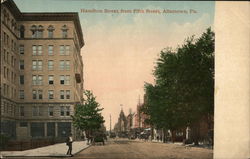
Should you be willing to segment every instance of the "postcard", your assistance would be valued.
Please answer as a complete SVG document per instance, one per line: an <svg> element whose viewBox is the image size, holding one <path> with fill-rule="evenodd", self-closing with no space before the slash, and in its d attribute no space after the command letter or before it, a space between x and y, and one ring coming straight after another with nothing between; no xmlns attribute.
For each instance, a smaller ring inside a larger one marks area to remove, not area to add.
<svg viewBox="0 0 250 159"><path fill-rule="evenodd" d="M19 157L26 158L59 157L120 159L118 158L144 159L179 159L250 158L249 102L249 20L249 3L245 2L183 1L134 1L42 0L6 0L1 2L1 76L0 80L1 86L1 129L0 139L1 158Z"/></svg>

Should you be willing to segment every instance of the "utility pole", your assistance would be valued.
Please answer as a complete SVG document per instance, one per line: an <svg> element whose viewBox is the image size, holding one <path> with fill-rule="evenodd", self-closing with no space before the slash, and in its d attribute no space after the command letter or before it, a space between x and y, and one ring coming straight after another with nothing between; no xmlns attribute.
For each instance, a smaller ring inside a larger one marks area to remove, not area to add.
<svg viewBox="0 0 250 159"><path fill-rule="evenodd" d="M110 136L111 134L111 113L110 115Z"/></svg>

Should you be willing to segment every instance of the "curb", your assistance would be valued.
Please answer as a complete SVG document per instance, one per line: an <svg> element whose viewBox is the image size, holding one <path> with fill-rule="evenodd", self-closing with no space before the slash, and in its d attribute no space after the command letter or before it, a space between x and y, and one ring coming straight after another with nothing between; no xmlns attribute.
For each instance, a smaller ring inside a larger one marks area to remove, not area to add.
<svg viewBox="0 0 250 159"><path fill-rule="evenodd" d="M40 155L30 156L32 155L28 156L16 155L17 156L11 155L8 155L4 156L0 156L0 159L9 158L29 158L33 157L31 158L42 157L46 157L44 158L49 157L58 157L62 158L71 157L70 155L42 155L38 156ZM87 145L89 146L82 148L84 149L81 149L73 154L74 155L75 155L90 147L92 145Z"/></svg>

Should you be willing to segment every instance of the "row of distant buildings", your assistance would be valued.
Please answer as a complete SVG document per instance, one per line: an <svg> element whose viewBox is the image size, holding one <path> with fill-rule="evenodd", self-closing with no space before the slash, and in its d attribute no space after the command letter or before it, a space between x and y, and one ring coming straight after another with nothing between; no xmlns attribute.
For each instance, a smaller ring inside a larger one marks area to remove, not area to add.
<svg viewBox="0 0 250 159"><path fill-rule="evenodd" d="M138 101L136 112L133 113L130 109L128 116L127 114L126 116L124 112L121 108L121 111L119 115L118 120L114 127L114 131L118 137L138 138L156 140L167 142L166 141L190 142L190 140L192 140L196 137L198 137L199 141L207 140L208 136L212 138L213 134L213 117L209 115L210 119L206 118L205 116L200 119L200 120L196 122L191 124L190 126L184 127L174 131L175 132L170 132L170 130L157 129L151 125L147 123L148 115L144 114L141 109L145 104L145 97L143 103L139 102ZM212 121L212 125L210 122L208 121Z"/></svg>
<svg viewBox="0 0 250 159"><path fill-rule="evenodd" d="M80 51L84 44L83 35L78 15L77 13L59 13L55 12L47 13L25 13L20 11L13 0L5 0L1 5L1 25L0 29L1 41L0 49L1 53L0 60L0 116L1 127L0 129L1 135L6 135L16 140L21 140L41 138L59 138L67 136L70 133L77 134L73 127L71 115L74 115L74 106L83 102L83 63Z"/></svg>
<svg viewBox="0 0 250 159"><path fill-rule="evenodd" d="M139 103L138 101L136 112L132 112L132 110L130 110L128 115L125 115L125 114L122 108L118 119L118 120L114 127L114 131L118 136L123 137L127 137L131 136L138 137L138 135L142 132L147 129L150 129L150 125L146 123L147 117L141 110L142 106L143 108L144 103L141 103L139 99Z"/></svg>

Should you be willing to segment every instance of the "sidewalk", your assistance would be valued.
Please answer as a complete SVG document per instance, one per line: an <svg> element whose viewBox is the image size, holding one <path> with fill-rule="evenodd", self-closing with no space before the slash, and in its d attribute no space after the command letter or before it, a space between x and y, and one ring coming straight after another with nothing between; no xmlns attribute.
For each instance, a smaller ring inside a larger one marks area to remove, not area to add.
<svg viewBox="0 0 250 159"><path fill-rule="evenodd" d="M56 144L39 148L22 151L4 151L0 152L0 159L1 157L1 156L6 157L66 157L69 155L66 155L68 148L68 146L64 143L59 143L61 144ZM87 141L76 141L74 142L73 143L73 148L72 153L73 155L89 147L89 145L87 145Z"/></svg>

